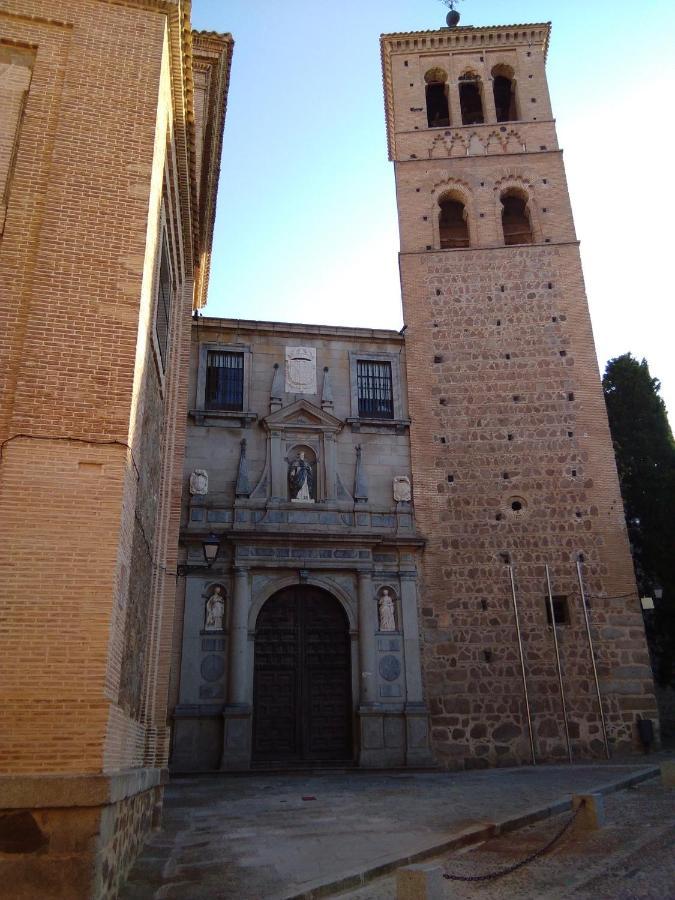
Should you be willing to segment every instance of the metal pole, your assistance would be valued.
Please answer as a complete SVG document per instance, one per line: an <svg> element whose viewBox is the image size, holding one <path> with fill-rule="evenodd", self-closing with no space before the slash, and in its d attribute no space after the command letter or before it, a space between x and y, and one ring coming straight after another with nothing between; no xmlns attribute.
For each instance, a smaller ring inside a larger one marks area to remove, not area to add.
<svg viewBox="0 0 675 900"><path fill-rule="evenodd" d="M536 765L536 756L530 707L527 684L523 649L519 619L518 606L514 578L513 567L509 565L509 570L513 601L514 614L515 618L518 640L524 696L527 715L532 761L532 765Z"/></svg>
<svg viewBox="0 0 675 900"><path fill-rule="evenodd" d="M548 565L545 565L552 630L556 655L561 701L563 713L569 760L571 764L573 760L568 724L566 704L564 690L557 633L553 600L549 569Z"/></svg>
<svg viewBox="0 0 675 900"><path fill-rule="evenodd" d="M601 694L594 652L594 648L583 583L581 567L581 563L577 560L577 571L580 590L590 653L599 707L607 760L611 759L611 755L608 738Z"/></svg>

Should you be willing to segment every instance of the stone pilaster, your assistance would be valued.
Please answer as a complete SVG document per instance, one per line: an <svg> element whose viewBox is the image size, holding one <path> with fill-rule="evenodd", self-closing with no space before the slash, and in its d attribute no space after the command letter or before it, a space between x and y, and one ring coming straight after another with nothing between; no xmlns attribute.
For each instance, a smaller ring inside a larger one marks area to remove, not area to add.
<svg viewBox="0 0 675 900"><path fill-rule="evenodd" d="M358 572L358 606L359 618L360 706L372 706L376 701L376 687L375 632L376 628L375 619L375 601L373 596L372 579L371 572L362 571Z"/></svg>
<svg viewBox="0 0 675 900"><path fill-rule="evenodd" d="M224 713L224 725L222 769L236 769L249 768L251 748L251 702L249 686L250 682L249 676L250 654L248 635L248 622L251 599L250 577L248 569L238 566L234 571L234 593L231 619L229 656L229 671L227 695L227 703Z"/></svg>

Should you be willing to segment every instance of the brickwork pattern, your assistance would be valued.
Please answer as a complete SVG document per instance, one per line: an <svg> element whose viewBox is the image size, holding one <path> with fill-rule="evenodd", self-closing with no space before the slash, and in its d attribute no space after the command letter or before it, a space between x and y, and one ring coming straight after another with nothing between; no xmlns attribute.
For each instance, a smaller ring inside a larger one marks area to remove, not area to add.
<svg viewBox="0 0 675 900"><path fill-rule="evenodd" d="M132 397L141 395L141 384L134 385L139 349L137 342L139 296L143 297L143 258L146 247L148 189L155 145L156 100L147 94L147 84L158 80L164 46L164 18L116 6L76 2L66 4L20 3L2 14L3 34L40 47L26 104L3 242L2 284L12 286L12 302L2 297L2 439L25 434L4 447L2 470L3 547L12 551L2 569L7 635L13 642L10 673L1 680L10 704L34 705L34 715L20 719L29 729L8 728L14 748L2 760L11 771L32 771L59 766L77 771L100 769L102 734L95 731L108 723L101 691L105 675L111 610L125 598L115 595L119 550L121 502L134 461L124 445L135 443L129 432ZM69 728L70 739L62 741L64 710L76 696L83 716L82 727ZM105 78L111 56L121 61L115 81ZM27 596L32 596L32 623L26 628ZM29 18L50 12L57 25ZM87 723L87 703L100 712ZM151 287L145 288L145 304L151 303ZM51 743L60 745L54 753L43 751ZM110 112L102 122L99 110L105 106Z"/></svg>

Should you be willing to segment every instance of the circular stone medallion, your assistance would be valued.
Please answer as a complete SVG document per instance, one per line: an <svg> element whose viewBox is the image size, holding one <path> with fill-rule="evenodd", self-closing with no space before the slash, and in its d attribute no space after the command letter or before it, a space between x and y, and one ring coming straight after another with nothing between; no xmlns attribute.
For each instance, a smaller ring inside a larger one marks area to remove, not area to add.
<svg viewBox="0 0 675 900"><path fill-rule="evenodd" d="M225 669L225 664L222 656L212 655L208 655L202 662L200 671L203 679L208 682L215 682L223 677Z"/></svg>
<svg viewBox="0 0 675 900"><path fill-rule="evenodd" d="M390 682L396 681L400 676L401 672L401 665L399 661L395 656L387 655L380 660L379 667L379 671L382 678L387 681Z"/></svg>

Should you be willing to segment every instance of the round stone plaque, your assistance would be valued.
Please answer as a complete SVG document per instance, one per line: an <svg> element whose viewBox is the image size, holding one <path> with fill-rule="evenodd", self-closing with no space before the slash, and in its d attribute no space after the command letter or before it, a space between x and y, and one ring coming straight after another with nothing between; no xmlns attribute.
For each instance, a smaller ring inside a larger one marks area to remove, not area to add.
<svg viewBox="0 0 675 900"><path fill-rule="evenodd" d="M224 659L220 656L214 655L208 655L202 662L200 671L203 679L208 682L215 682L223 677L225 669Z"/></svg>
<svg viewBox="0 0 675 900"><path fill-rule="evenodd" d="M401 665L399 661L395 656L387 655L380 660L379 667L379 671L382 678L387 681L390 682L396 681L400 676L401 672Z"/></svg>

